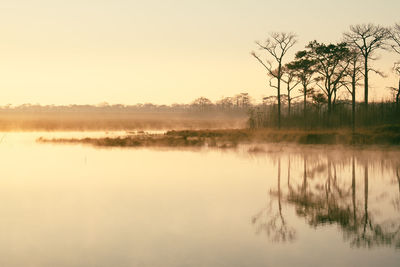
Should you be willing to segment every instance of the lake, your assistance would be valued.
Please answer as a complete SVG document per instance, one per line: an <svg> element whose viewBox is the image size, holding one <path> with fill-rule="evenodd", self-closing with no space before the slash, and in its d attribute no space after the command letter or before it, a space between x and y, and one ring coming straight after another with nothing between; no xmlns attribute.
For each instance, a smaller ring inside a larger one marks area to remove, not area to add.
<svg viewBox="0 0 400 267"><path fill-rule="evenodd" d="M350 148L330 146L265 145L258 149L251 145L244 145L234 149L100 148L86 145L38 143L34 141L39 137L72 137L115 135L123 133L2 133L0 147L1 167L0 192L0 266L75 266L117 267L140 266L387 266L400 266L400 150L386 147Z"/></svg>

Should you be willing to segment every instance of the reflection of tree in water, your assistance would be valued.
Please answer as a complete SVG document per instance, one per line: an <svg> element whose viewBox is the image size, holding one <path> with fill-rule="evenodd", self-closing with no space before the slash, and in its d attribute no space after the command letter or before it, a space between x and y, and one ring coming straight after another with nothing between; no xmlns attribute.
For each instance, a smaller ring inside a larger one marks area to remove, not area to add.
<svg viewBox="0 0 400 267"><path fill-rule="evenodd" d="M290 191L286 199L290 203L295 205L297 214L300 216L305 217L310 225L314 226L318 226L322 224L327 224L338 223L341 225L348 225L350 222L350 217L349 210L344 201L348 196L350 194L344 190L342 190L338 183L336 172L336 168L328 157L327 167L323 168L318 164L317 169L327 169L327 180L315 184L314 187L308 186L308 179L312 178L307 176L307 161L304 157L303 178L303 183L299 189ZM315 169L311 169L311 173L315 173Z"/></svg>
<svg viewBox="0 0 400 267"><path fill-rule="evenodd" d="M393 205L396 210L400 212L400 193L399 196L392 201ZM396 169L396 175L397 181L399 188L399 194L400 192L400 176L399 167L400 169L399 165Z"/></svg>
<svg viewBox="0 0 400 267"><path fill-rule="evenodd" d="M270 191L271 196L275 196L277 198L278 202L277 210L274 209L273 198L270 198L270 202L259 212L252 218L253 225L255 225L257 234L264 232L272 241L277 242L283 242L290 241L294 240L296 234L294 228L290 227L287 223L284 217L282 210L282 202L281 179L281 160L279 157L278 162L277 189L276 191ZM290 170L288 173L288 183L290 180Z"/></svg>
<svg viewBox="0 0 400 267"><path fill-rule="evenodd" d="M392 246L400 249L400 221L395 213L393 218L378 222L375 218L379 219L379 213L373 215L369 208L369 184L368 161L363 162L363 183L358 185L356 178L356 160L354 155L350 158L351 164L351 185L339 181L337 174L337 164L328 156L325 164L320 162L309 164L307 157L303 155L303 172L300 184L294 185L290 178L290 171L288 173L287 195L283 193L280 182L280 158L278 166L278 190L272 194L278 202L278 214L273 214L271 203L268 208L262 211L254 217L253 222L256 226L258 231L265 231L274 241L283 241L290 240L289 236L294 236L295 230L288 227L286 222L282 215L282 202L294 205L297 216L305 218L308 224L314 227L336 224L344 234L345 239L353 246L359 247ZM364 186L362 191L357 202L357 186ZM393 203L399 212L400 201L398 197ZM397 166L396 175L400 193L400 176ZM261 219L262 215L266 218ZM317 174L319 178L315 179Z"/></svg>
<svg viewBox="0 0 400 267"><path fill-rule="evenodd" d="M400 221L397 219L389 219L380 223L374 222L374 220L368 209L369 183L368 168L368 164L364 162L364 204L360 212L362 216L357 217L358 212L355 204L353 204L353 213L354 219L351 227L343 227L346 239L350 240L351 244L358 247L389 246L393 246L400 249ZM355 192L355 182L354 159L353 157L353 184L352 182L353 192Z"/></svg>

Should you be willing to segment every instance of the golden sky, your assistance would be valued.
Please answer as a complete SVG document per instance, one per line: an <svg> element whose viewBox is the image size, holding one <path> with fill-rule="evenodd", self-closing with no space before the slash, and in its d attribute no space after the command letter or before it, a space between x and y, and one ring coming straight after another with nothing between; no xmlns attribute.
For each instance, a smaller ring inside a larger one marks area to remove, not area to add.
<svg viewBox="0 0 400 267"><path fill-rule="evenodd" d="M29 103L52 104L94 104L102 102L129 104L149 102L164 104L189 102L200 96L205 96L213 100L243 92L247 92L258 100L263 95L275 94L274 90L267 86L265 72L249 53L256 48L254 40L264 40L270 31L291 31L299 34L299 42L291 52L302 49L308 41L315 39L321 42L337 42L350 25L370 22L387 26L399 21L400 0L377 1L343 0L330 1L324 0L287 0L283 3L267 0L157 0L1 0L0 5L0 105ZM396 86L394 76L384 79L372 79L372 97L378 99L387 94L386 86ZM400 56L393 53L381 53L381 57L376 66L389 75L393 62L399 60Z"/></svg>

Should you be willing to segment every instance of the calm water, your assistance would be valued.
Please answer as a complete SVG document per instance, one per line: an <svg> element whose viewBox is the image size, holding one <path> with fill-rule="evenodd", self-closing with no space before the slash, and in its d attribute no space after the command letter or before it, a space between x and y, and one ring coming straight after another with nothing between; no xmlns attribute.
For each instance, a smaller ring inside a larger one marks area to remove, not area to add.
<svg viewBox="0 0 400 267"><path fill-rule="evenodd" d="M400 266L400 153L386 149L348 150L331 147L266 147L266 153L248 153L248 146L234 150L100 149L89 146L35 143L37 137L99 136L105 133L8 133L2 135L0 146L1 167L0 192L0 266L80 266L113 267L132 266Z"/></svg>

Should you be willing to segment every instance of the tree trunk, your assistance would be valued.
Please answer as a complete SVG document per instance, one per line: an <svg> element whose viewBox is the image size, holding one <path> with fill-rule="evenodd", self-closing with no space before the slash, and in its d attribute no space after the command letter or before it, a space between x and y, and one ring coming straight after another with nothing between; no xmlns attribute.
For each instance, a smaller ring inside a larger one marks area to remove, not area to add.
<svg viewBox="0 0 400 267"><path fill-rule="evenodd" d="M290 80L288 80L287 84L287 88L288 104L288 118L290 118L291 112L291 104L290 89Z"/></svg>
<svg viewBox="0 0 400 267"><path fill-rule="evenodd" d="M303 117L304 121L304 128L306 128L306 101L307 91L307 87L304 83L303 85L304 93L303 98L304 96L303 103L304 101L303 106L303 113L304 119Z"/></svg>
<svg viewBox="0 0 400 267"><path fill-rule="evenodd" d="M332 107L332 93L328 93L328 115L332 114L331 113Z"/></svg>
<svg viewBox="0 0 400 267"><path fill-rule="evenodd" d="M368 110L368 55L365 56L364 73L364 101L365 109Z"/></svg>
<svg viewBox="0 0 400 267"><path fill-rule="evenodd" d="M278 95L278 129L282 128L281 127L281 103L280 92L281 76L281 67L282 69L281 63L279 63L278 70L278 83L277 87Z"/></svg>
<svg viewBox="0 0 400 267"><path fill-rule="evenodd" d="M399 81L399 85L397 90L396 99L396 111L398 112L400 111L399 109L399 105L400 91L400 78Z"/></svg>
<svg viewBox="0 0 400 267"><path fill-rule="evenodd" d="M399 103L400 89L399 90L397 93L396 98L396 110L399 111Z"/></svg>
<svg viewBox="0 0 400 267"><path fill-rule="evenodd" d="M333 95L332 106L332 110L335 111L335 107L337 94L335 93L337 93L336 84L333 90Z"/></svg>
<svg viewBox="0 0 400 267"><path fill-rule="evenodd" d="M327 95L328 97L327 102L328 110L327 119L326 121L328 129L330 126L331 128L331 124L332 108L332 92L331 92Z"/></svg>
<svg viewBox="0 0 400 267"><path fill-rule="evenodd" d="M352 131L354 134L355 130L355 114L356 96L356 78L353 74L352 81Z"/></svg>

